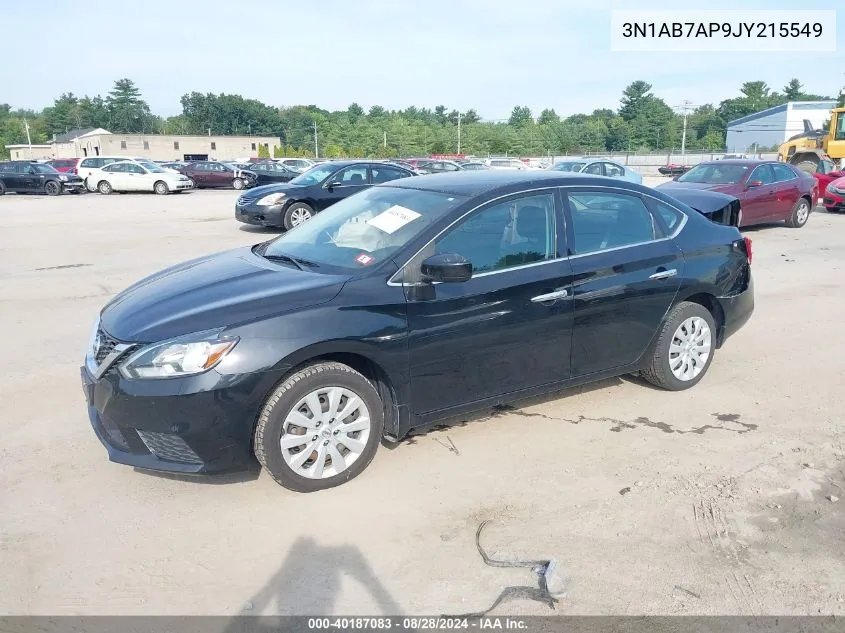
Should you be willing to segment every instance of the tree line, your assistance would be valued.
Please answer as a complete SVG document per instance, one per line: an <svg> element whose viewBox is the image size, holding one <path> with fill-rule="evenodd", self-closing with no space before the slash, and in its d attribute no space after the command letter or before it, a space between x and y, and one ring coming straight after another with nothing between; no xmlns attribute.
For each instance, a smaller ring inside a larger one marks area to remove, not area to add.
<svg viewBox="0 0 845 633"><path fill-rule="evenodd" d="M377 105L365 110L355 102L344 110L331 111L312 105L277 107L238 95L190 92L181 97L182 114L166 117L154 115L131 78L118 79L105 97L62 94L40 112L0 104L0 156L8 156L4 145L27 142L27 125L32 144L44 143L75 128L103 128L116 133L248 135L279 136L283 146L275 148L275 155L314 156L315 127L319 154L323 157L361 156L390 157L462 152L467 154L556 155L588 152L677 150L681 145L684 109L674 108L652 93L652 85L638 79L623 89L618 108L601 108L589 113L560 117L552 107L535 114L527 106L515 106L506 121L483 121L474 109L461 112L442 105L432 108L410 106L401 110L389 110ZM714 104L686 105L687 123L686 148L691 151L723 151L727 122L788 101L828 99L832 97L807 93L798 79L792 79L778 92L760 80L742 83L738 96ZM838 96L840 105L845 104L845 88Z"/></svg>

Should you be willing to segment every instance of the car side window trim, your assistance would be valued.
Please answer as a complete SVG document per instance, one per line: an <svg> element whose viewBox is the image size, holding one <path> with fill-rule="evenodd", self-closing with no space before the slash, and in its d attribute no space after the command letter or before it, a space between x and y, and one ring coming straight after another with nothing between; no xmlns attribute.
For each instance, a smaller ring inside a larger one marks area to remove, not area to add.
<svg viewBox="0 0 845 633"><path fill-rule="evenodd" d="M597 185L589 187L570 185L556 187L557 191L556 203L561 205L558 212L558 220L563 231L558 230L558 240L561 235L565 235L565 242L563 246L568 250L569 232L568 191L591 191L600 190L612 192L620 192L641 197L645 205L654 220L654 215L646 199L650 199L664 204L676 210L681 214L682 218L675 230L666 236L643 242L634 243L584 254L564 255L557 258L522 265L498 271L490 271L477 276L496 274L583 257L638 247L643 245L673 240L679 235L684 228L688 220L688 214L676 206L663 200L644 192L634 192L616 187ZM417 283L406 283L401 280L404 275L404 270L407 265L415 260L418 255L440 236L471 213L483 206L515 194L507 194L485 202L469 210L456 219L428 241L400 266L396 272L387 281L387 286L417 286L423 284ZM532 192L545 191L547 187L518 192L523 194Z"/></svg>
<svg viewBox="0 0 845 633"><path fill-rule="evenodd" d="M539 194L544 192L552 194L554 199L556 228L555 245L558 256L546 260L513 266L507 268L474 274L472 279L484 276L506 273L532 267L560 262L569 258L565 255L560 255L567 244L562 239L566 232L565 217L560 207L561 201L560 193L554 190L560 188L547 186L503 195L486 201L470 209L454 220L430 239L402 264L394 274L387 281L387 286L410 287L425 285L421 282L403 282L405 268L417 259L420 253L431 246L435 241L473 213L483 208L508 198L515 198L526 197L526 194ZM441 282L432 282L436 284Z"/></svg>
<svg viewBox="0 0 845 633"><path fill-rule="evenodd" d="M567 220L571 221L568 192L593 192L599 190L626 195L634 196L640 199L651 217L655 232L659 231L663 233L661 224L657 219L651 205L647 199L651 199L666 205L678 211L682 217L675 230L670 234L649 240L583 253L568 254L568 259L574 259L612 252L675 239L687 223L688 217L686 213L674 205L647 193L606 186L598 186L573 185L560 187L564 191L562 197ZM567 241L571 236L571 232L567 230Z"/></svg>

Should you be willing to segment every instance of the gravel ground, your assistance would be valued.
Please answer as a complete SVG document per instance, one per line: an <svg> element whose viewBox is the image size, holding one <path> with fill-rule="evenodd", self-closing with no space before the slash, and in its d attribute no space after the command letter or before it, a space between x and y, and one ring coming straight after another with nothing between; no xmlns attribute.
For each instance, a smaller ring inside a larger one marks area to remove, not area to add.
<svg viewBox="0 0 845 633"><path fill-rule="evenodd" d="M628 378L610 380L482 415L380 451L369 470L349 485L312 495L291 494L257 472L218 478L180 478L145 473L111 463L88 425L78 371L92 320L100 306L126 285L160 268L200 254L261 241L272 233L242 228L232 219L234 192L197 192L164 198L151 195L33 197L7 196L0 200L0 325L9 357L0 390L0 614L287 614L462 613L486 608L506 586L537 586L531 570L485 567L475 549L474 534L480 521L493 520L484 537L487 549L504 557L558 559L568 591L555 607L562 614L845 614L845 453L842 423L845 345L840 328L845 307L845 217L818 211L801 231L778 226L752 229L757 308L751 322L718 352L706 380L690 391L669 394ZM550 608L525 594L496 608L496 614L551 614Z"/></svg>

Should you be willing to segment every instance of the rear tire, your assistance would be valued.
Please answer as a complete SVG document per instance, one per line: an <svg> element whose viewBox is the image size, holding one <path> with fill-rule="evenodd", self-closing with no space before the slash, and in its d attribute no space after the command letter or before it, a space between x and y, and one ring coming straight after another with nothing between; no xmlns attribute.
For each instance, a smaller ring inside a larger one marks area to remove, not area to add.
<svg viewBox="0 0 845 633"><path fill-rule="evenodd" d="M786 221L786 225L791 228L802 228L807 222L811 211L809 202L804 198L800 198L795 204L789 217Z"/></svg>
<svg viewBox="0 0 845 633"><path fill-rule="evenodd" d="M49 180L44 184L45 189L45 193L49 196L56 196L60 195L62 191L62 187L60 183L53 180Z"/></svg>
<svg viewBox="0 0 845 633"><path fill-rule="evenodd" d="M717 331L714 319L710 312L700 304L689 302L681 302L671 310L659 334L649 365L641 371L641 375L649 382L665 390L678 391L687 389L698 383L705 375L712 361L716 346Z"/></svg>
<svg viewBox="0 0 845 633"><path fill-rule="evenodd" d="M98 183L97 189L100 194L104 195L108 195L112 193L113 189L109 182L104 180Z"/></svg>
<svg viewBox="0 0 845 633"><path fill-rule="evenodd" d="M163 181L157 181L154 185L154 192L159 195L167 195L170 191L168 185Z"/></svg>
<svg viewBox="0 0 845 633"><path fill-rule="evenodd" d="M5 185L1 182L0 183L0 196L5 195L6 191Z"/></svg>
<svg viewBox="0 0 845 633"><path fill-rule="evenodd" d="M383 405L373 384L349 366L335 362L321 362L306 367L286 378L269 397L260 414L253 440L254 452L261 465L280 485L298 492L313 492L337 486L355 478L371 463L382 437L384 424ZM336 414L344 412L344 418Z"/></svg>
<svg viewBox="0 0 845 633"><path fill-rule="evenodd" d="M194 180L189 178L188 180L191 189L196 188L196 184Z"/></svg>

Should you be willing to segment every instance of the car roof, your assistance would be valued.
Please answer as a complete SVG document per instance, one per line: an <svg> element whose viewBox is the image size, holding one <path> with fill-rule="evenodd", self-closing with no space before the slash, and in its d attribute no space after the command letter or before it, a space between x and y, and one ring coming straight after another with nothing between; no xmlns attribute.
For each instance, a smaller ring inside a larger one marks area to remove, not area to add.
<svg viewBox="0 0 845 633"><path fill-rule="evenodd" d="M505 190L518 185L544 187L590 185L610 185L614 187L652 194L653 190L621 179L599 176L537 170L489 170L479 171L468 170L455 172L434 174L393 181L376 185L435 191L443 193L470 196L494 192L499 189Z"/></svg>
<svg viewBox="0 0 845 633"><path fill-rule="evenodd" d="M711 164L718 165L722 165L726 164L730 165L755 166L763 164L785 164L778 161L755 159L720 159L718 160L704 161L698 164L701 165L707 165Z"/></svg>

